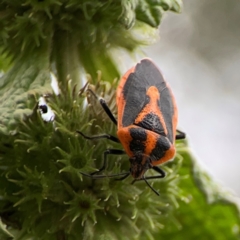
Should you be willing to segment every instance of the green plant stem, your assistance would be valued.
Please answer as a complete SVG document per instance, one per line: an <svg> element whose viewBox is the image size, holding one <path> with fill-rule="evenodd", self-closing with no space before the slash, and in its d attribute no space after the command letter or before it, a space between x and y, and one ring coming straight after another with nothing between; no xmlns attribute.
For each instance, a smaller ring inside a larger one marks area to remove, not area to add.
<svg viewBox="0 0 240 240"><path fill-rule="evenodd" d="M53 57L56 64L57 75L59 83L64 85L65 87L69 78L72 80L73 84L77 84L78 88L79 87L81 86L80 71L80 65L78 55L78 42L74 34L69 34L67 31L59 30L54 33L53 42Z"/></svg>

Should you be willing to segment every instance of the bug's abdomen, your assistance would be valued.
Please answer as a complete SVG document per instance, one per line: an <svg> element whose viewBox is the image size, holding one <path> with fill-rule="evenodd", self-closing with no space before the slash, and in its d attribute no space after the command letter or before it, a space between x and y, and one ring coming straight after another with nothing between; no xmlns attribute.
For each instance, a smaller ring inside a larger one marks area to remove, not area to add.
<svg viewBox="0 0 240 240"><path fill-rule="evenodd" d="M119 139L130 158L140 154L142 154L150 157L153 165L157 165L173 158L175 152L175 148L167 138L167 137L158 134L149 130L134 125L130 125L132 126L122 128L118 130L117 134Z"/></svg>

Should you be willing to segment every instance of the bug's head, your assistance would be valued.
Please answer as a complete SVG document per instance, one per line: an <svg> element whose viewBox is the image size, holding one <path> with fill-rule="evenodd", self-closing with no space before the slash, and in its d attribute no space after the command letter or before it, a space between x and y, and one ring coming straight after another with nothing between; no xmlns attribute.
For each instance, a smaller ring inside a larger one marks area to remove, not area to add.
<svg viewBox="0 0 240 240"><path fill-rule="evenodd" d="M130 171L133 178L137 179L141 179L145 173L148 169L152 168L151 161L150 162L150 157L144 154L138 154L133 157L129 159L131 164Z"/></svg>

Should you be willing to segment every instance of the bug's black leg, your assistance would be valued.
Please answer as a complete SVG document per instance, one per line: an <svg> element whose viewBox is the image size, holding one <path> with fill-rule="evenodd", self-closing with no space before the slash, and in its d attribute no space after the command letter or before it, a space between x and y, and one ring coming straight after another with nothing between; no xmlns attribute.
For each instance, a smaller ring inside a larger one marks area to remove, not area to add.
<svg viewBox="0 0 240 240"><path fill-rule="evenodd" d="M105 150L104 153L104 160L103 165L99 170L92 173L90 174L93 175L97 173L99 173L105 169L106 169L107 165L107 157L109 154L114 155L120 155L125 154L125 151L117 149L107 149L109 150Z"/></svg>
<svg viewBox="0 0 240 240"><path fill-rule="evenodd" d="M115 180L119 181L123 180L129 176L130 175L130 171L126 173L125 174L123 177L115 179Z"/></svg>
<svg viewBox="0 0 240 240"><path fill-rule="evenodd" d="M151 168L160 174L160 175L155 176L158 178L164 178L166 174L165 173L162 169L156 166L154 166Z"/></svg>
<svg viewBox="0 0 240 240"><path fill-rule="evenodd" d="M183 132L179 130L176 131L180 134L176 134L176 140L185 139L186 138L186 134Z"/></svg>
<svg viewBox="0 0 240 240"><path fill-rule="evenodd" d="M99 99L99 101L102 107L111 120L115 125L117 125L117 121L115 117L113 115L106 102L103 98L98 98L96 94L90 89L87 90L90 92L91 92L91 94L95 96L95 98Z"/></svg>
<svg viewBox="0 0 240 240"><path fill-rule="evenodd" d="M85 176L93 179L97 179L110 178L118 177L124 175L124 176L123 178L125 179L128 175L129 176L130 173L129 172L125 172L116 174L108 175L92 175L82 172L80 172L81 174ZM124 180L122 179L118 179L121 180ZM115 179L115 180L119 180L117 179Z"/></svg>
<svg viewBox="0 0 240 240"><path fill-rule="evenodd" d="M147 180L150 179L164 178L166 174L165 173L163 170L156 166L154 166L151 168L160 174L161 175L151 176L146 177L139 179L134 179L132 182L133 185L136 181L141 181L145 179Z"/></svg>
<svg viewBox="0 0 240 240"><path fill-rule="evenodd" d="M115 125L117 125L117 121L115 117L113 115L111 111L103 98L99 99L99 101L102 107L111 120Z"/></svg>
<svg viewBox="0 0 240 240"><path fill-rule="evenodd" d="M101 139L105 138L117 143L120 143L119 139L111 135L107 134L98 135L94 136L87 136L80 131L77 130L76 132L83 136L85 139L92 140L97 139Z"/></svg>

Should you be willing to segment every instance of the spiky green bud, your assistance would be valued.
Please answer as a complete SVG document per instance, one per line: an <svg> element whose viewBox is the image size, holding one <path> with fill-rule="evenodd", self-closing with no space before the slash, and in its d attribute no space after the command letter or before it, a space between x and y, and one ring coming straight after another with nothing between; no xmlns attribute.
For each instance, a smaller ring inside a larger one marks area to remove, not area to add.
<svg viewBox="0 0 240 240"><path fill-rule="evenodd" d="M55 114L55 118L53 122L44 123L39 113L35 112L30 119L19 124L18 133L12 137L13 141L5 148L1 164L4 169L1 176L6 179L5 189L1 189L0 195L5 195L2 205L6 212L14 213L6 219L2 218L4 222L8 221L10 228L15 224L22 227L17 234L24 236L41 236L45 239L52 239L60 233L69 238L76 239L84 233L86 239L93 237L92 233L101 235L108 239L125 239L126 229L132 228L128 232L128 239L149 236L151 231L155 232L161 230L165 220L177 205L177 199L181 196L177 186L180 179L177 173L182 161L181 157L177 157L178 161L169 169L165 167L168 177L161 181L153 182L155 188L160 190L161 197L156 196L144 183L139 182L133 185L131 184L132 178L124 181L116 181L108 178L96 180L82 176L80 172L89 173L102 165L102 155L107 143L88 141L76 133L76 129L89 133L108 133L115 134L116 130L105 114L105 120L101 117L102 113L100 104L91 103L91 98L87 98L91 107L84 107L85 92L78 96L77 92L68 90L65 95L51 97L49 103ZM128 157L111 157L105 174L119 173L129 168ZM113 88L106 97L108 100L114 94ZM106 147L115 147L116 144L108 143ZM8 162L11 155L13 156L12 161ZM95 104L95 111L91 108ZM148 226L147 230L141 226Z"/></svg>

